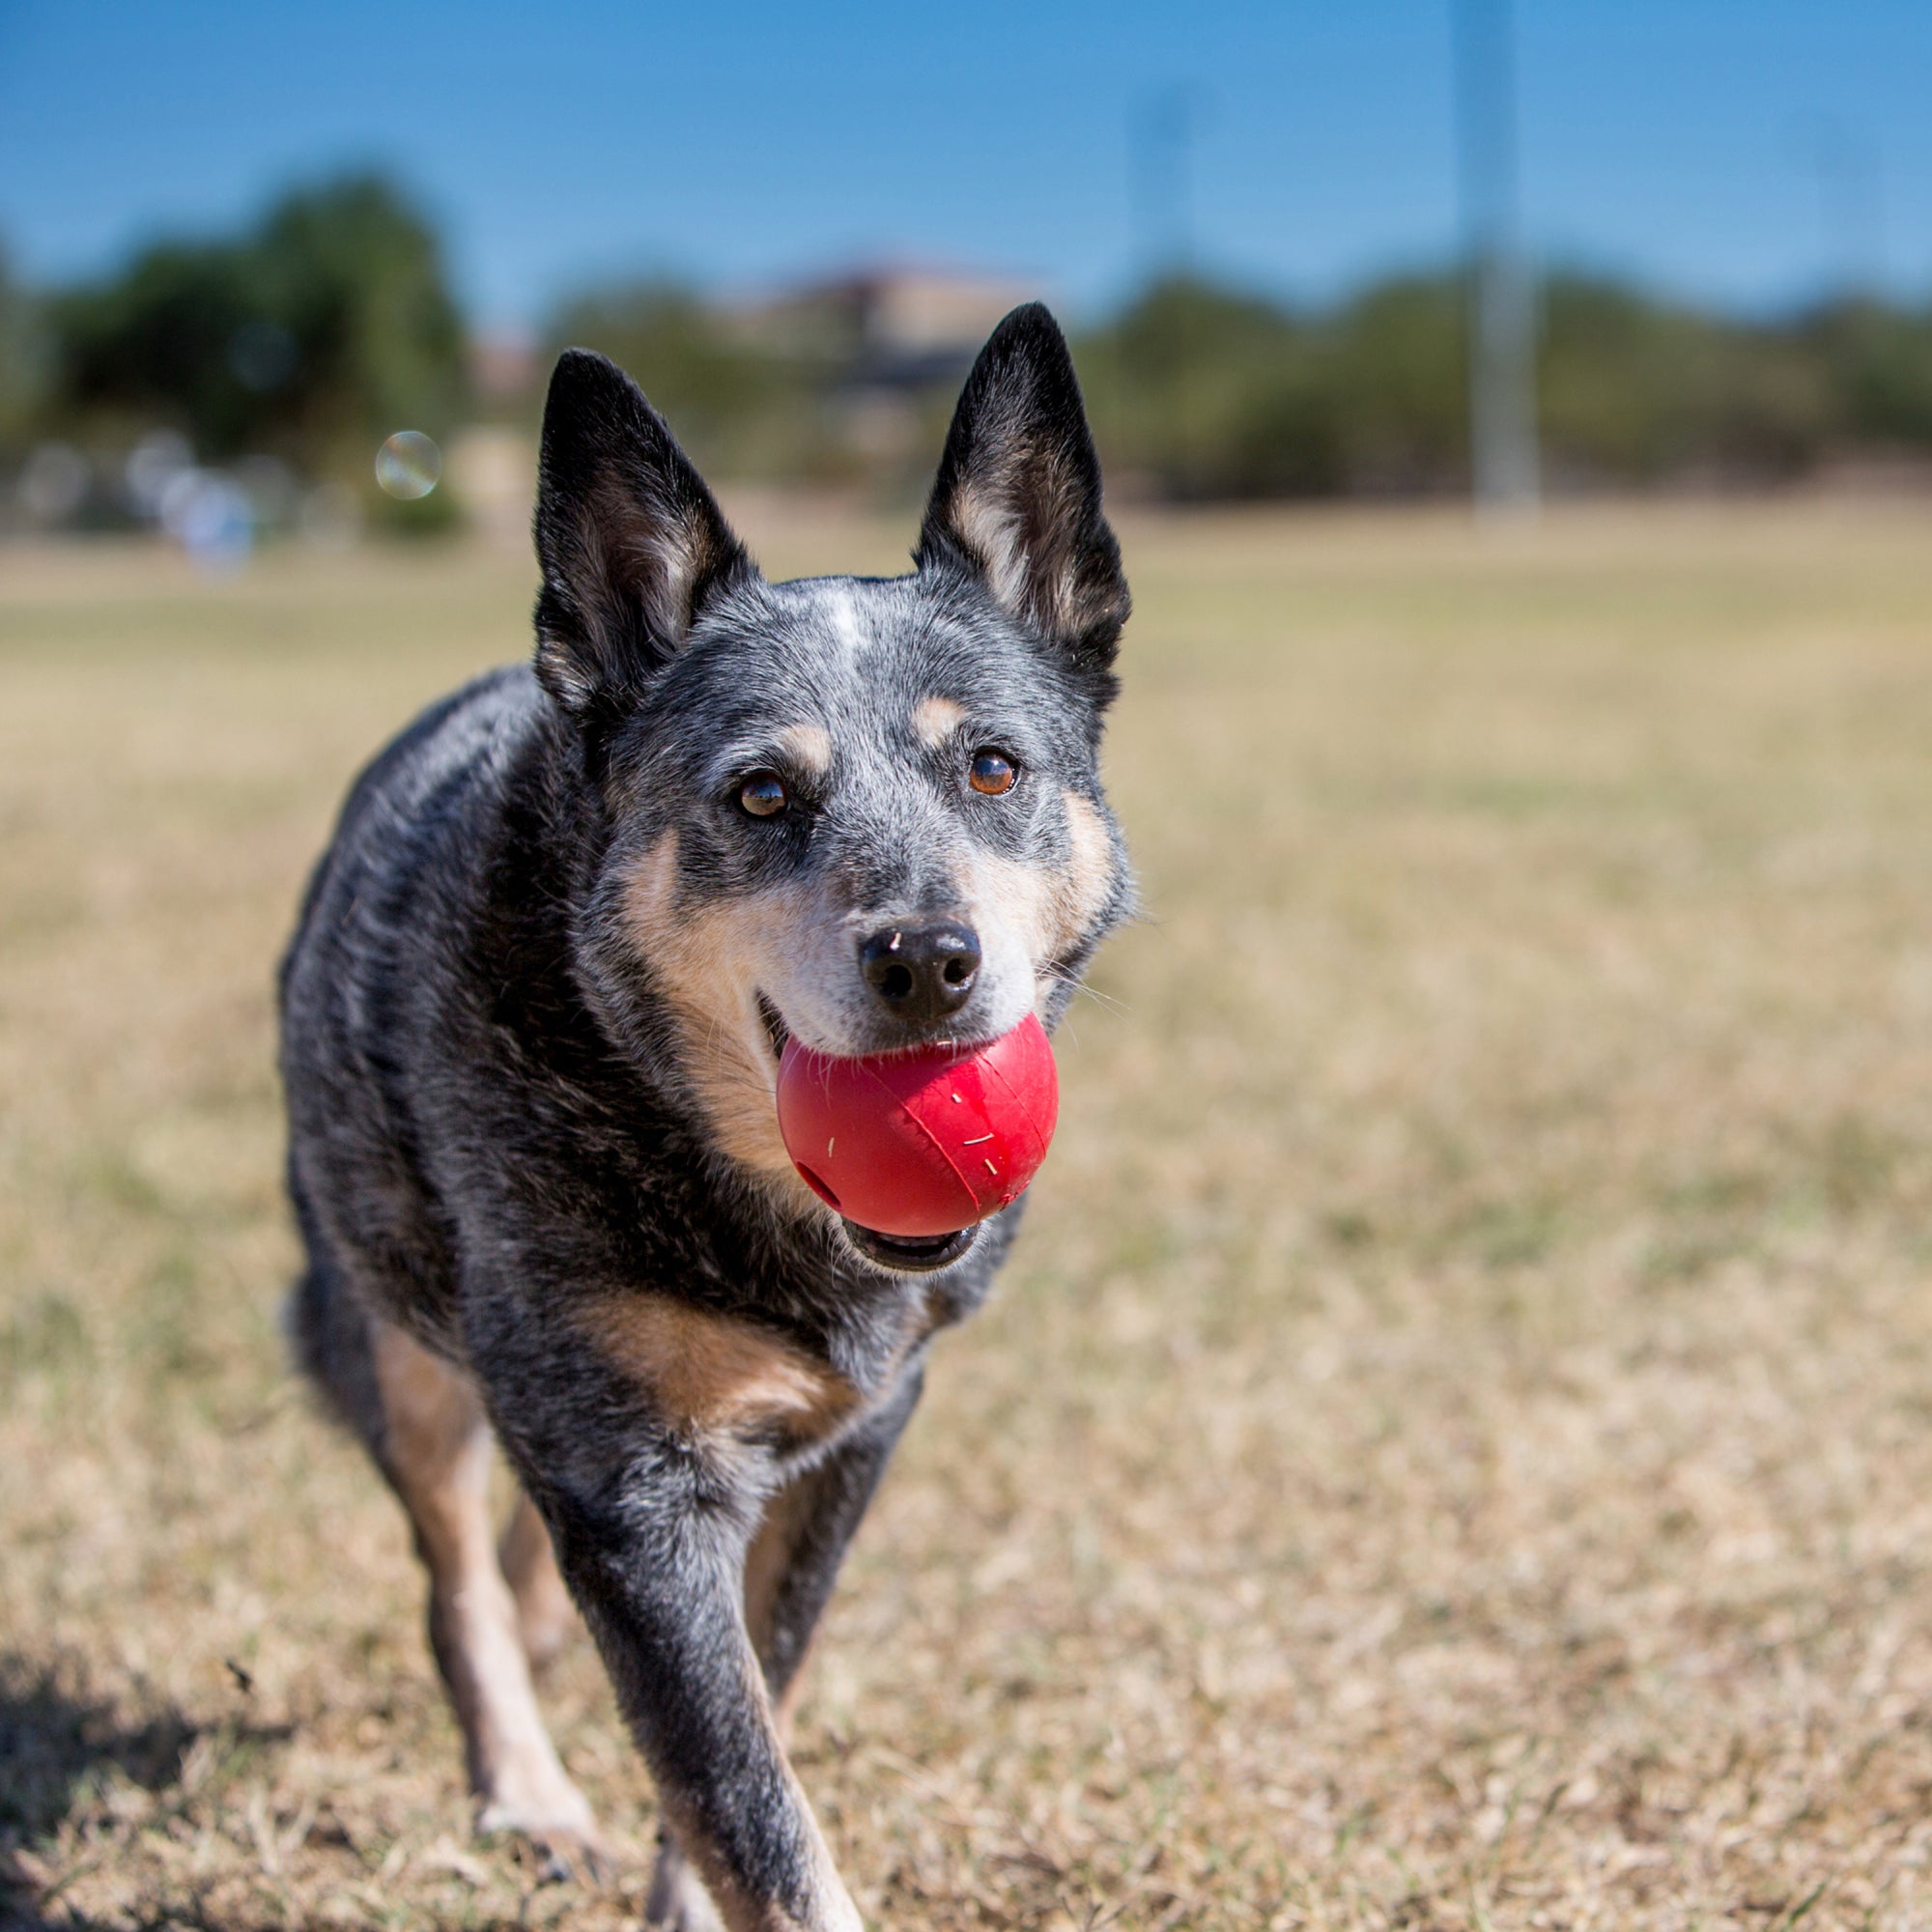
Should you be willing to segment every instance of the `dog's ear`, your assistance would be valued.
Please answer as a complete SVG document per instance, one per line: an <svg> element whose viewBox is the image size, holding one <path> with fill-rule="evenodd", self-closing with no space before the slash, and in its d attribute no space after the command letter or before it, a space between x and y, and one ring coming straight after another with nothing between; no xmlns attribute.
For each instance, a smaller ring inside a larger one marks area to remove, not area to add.
<svg viewBox="0 0 1932 1932"><path fill-rule="evenodd" d="M1062 646L1079 668L1100 671L1109 667L1131 606L1117 541L1102 513L1099 467L1067 347L1058 325L1043 304L1016 308L994 330L967 381L952 423L914 559L922 569L964 565L980 577L1001 608Z"/></svg>
<svg viewBox="0 0 1932 1932"><path fill-rule="evenodd" d="M622 702L684 642L707 597L755 571L706 486L638 386L610 359L585 350L568 350L559 357L550 384L543 420L534 540L544 580L535 610L537 677L560 705L577 714Z"/></svg>

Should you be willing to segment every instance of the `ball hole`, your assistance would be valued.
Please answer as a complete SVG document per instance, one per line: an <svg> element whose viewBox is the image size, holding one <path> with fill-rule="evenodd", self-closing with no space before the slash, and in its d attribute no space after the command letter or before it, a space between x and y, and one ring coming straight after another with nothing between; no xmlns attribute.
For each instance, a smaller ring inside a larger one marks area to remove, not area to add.
<svg viewBox="0 0 1932 1932"><path fill-rule="evenodd" d="M799 1173L815 1194L836 1211L841 1208L838 1195L814 1171L803 1163L797 1163Z"/></svg>

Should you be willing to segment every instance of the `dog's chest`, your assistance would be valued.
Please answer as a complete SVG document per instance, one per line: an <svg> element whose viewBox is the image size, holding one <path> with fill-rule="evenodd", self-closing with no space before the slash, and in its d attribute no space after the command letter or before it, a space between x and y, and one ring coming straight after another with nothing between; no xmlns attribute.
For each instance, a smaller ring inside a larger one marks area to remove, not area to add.
<svg viewBox="0 0 1932 1932"><path fill-rule="evenodd" d="M919 1292L905 1294L838 1336L834 1350L820 1350L743 1316L715 1312L663 1293L636 1290L602 1295L585 1303L577 1317L581 1329L609 1365L639 1391L660 1423L690 1440L759 1442L790 1451L805 1450L840 1435L891 1393L947 1314L943 1299Z"/></svg>

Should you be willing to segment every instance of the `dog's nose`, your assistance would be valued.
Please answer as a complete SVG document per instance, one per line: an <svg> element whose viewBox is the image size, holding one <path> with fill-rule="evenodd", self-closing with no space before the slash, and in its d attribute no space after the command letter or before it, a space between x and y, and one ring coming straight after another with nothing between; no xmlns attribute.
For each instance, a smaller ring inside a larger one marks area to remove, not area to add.
<svg viewBox="0 0 1932 1932"><path fill-rule="evenodd" d="M910 1023L928 1023L959 1009L971 995L981 959L980 944L972 928L954 920L899 924L882 929L864 941L860 950L862 973L879 1001L896 1016Z"/></svg>

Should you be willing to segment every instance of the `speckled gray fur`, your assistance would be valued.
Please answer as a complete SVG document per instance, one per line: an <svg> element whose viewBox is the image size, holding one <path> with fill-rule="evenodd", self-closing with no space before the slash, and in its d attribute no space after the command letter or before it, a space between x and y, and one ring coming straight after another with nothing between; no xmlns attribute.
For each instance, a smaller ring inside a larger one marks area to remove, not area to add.
<svg viewBox="0 0 1932 1932"><path fill-rule="evenodd" d="M908 1036L858 977L854 939L882 922L957 909L961 878L985 857L1055 880L1072 865L1079 810L1103 829L1104 883L1057 958L1029 958L1015 932L984 931L985 970L947 1033L989 1038L1038 1004L1050 1025L1132 893L1095 762L1126 597L1070 364L1052 319L1030 307L1001 325L962 396L912 575L766 583L642 396L603 358L573 352L559 366L547 410L537 535L544 575L537 663L486 675L419 718L358 779L312 883L281 978L290 1186L307 1257L291 1317L303 1363L381 1458L386 1431L370 1337L391 1322L474 1380L520 1481L537 1505L657 1781L732 1923L839 1927L853 1922L745 1670L744 1551L774 1497L804 1498L761 1668L771 1697L781 1693L918 1390L929 1335L980 1302L1013 1237L1017 1208L986 1226L962 1261L930 1275L883 1268L855 1248L837 1217L723 1147L694 1076L692 1034L644 947L628 894L650 854L674 853L674 918L696 929L723 902L791 907L797 929L772 934L762 994L781 1025L832 1052L883 1051ZM708 1433L662 1411L578 1315L632 1293L734 1321L838 1376L858 1396L834 1425ZM782 774L793 807L774 822L748 816L736 790L753 769ZM963 781L978 746L997 746L1022 773L1011 795L985 798ZM943 734L913 722L928 697L952 701Z"/></svg>

